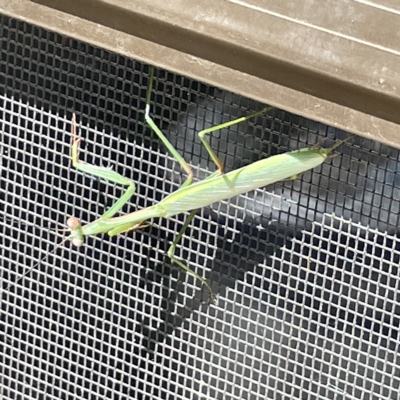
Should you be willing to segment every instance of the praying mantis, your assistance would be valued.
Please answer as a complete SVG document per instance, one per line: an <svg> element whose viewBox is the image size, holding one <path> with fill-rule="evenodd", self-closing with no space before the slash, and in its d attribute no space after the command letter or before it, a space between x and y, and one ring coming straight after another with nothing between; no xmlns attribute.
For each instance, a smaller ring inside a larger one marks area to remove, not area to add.
<svg viewBox="0 0 400 400"><path fill-rule="evenodd" d="M211 147L206 137L213 132L250 119L264 113L274 107L266 106L260 110L247 115L203 130L198 133L200 140L218 169L203 180L193 183L193 173L191 167L176 150L157 126L150 115L150 104L154 75L154 68L149 66L149 75L146 95L145 120L161 141L186 173L187 177L180 187L157 203L148 207L120 216L115 216L136 191L136 185L132 180L123 176L107 167L93 165L80 161L78 155L81 138L77 137L75 115L71 122L72 143L71 154L72 165L78 170L126 187L125 192L107 211L94 221L83 224L74 216L69 217L66 223L69 234L61 244L66 240L70 240L73 246L82 246L86 236L107 233L109 237L142 227L148 221L154 218L169 218L177 214L189 212L183 225L171 244L166 254L173 262L200 281L208 290L213 301L215 297L212 288L207 281L174 255L175 249L198 209L282 180L294 179L299 175L323 163L331 152L348 138L338 142L328 149L317 146L288 152L269 157L232 171L225 173L223 164Z"/></svg>

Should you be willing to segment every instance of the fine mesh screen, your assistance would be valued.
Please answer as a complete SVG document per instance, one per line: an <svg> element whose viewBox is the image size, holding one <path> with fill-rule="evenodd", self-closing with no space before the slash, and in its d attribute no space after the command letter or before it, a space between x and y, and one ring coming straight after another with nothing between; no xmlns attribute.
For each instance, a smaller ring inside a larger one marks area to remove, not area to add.
<svg viewBox="0 0 400 400"><path fill-rule="evenodd" d="M154 220L150 226L109 239L107 235L91 236L79 250L66 243L47 255L63 238L66 218L72 214L86 222L96 219L122 194L121 187L76 171L70 161L70 118L75 111L82 138L80 159L98 165L109 166L137 183L137 192L122 213L149 206L179 187L186 176L144 122L144 107L148 70L146 65L2 16L0 96L1 108L0 254L1 258L1 399L399 399L399 274L400 242L398 238L400 185L398 150L357 137L336 149L337 156L293 181L282 182L200 210L175 253L209 281L218 297L216 304L209 304L209 294L194 278L174 266L164 254L185 220L182 215L166 220ZM153 92L152 115L177 149L192 166L197 180L215 168L194 132L261 108L261 104L158 69ZM214 134L210 142L229 170L274 154L312 145L324 138L344 139L348 134L278 109L262 116ZM20 280L46 254L47 258Z"/></svg>

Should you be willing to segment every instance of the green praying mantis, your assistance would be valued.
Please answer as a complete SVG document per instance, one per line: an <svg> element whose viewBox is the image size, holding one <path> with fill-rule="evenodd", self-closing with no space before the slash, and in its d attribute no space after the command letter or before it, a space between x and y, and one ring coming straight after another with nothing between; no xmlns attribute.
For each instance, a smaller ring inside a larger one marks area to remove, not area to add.
<svg viewBox="0 0 400 400"><path fill-rule="evenodd" d="M224 174L223 164L211 147L205 136L216 131L255 117L274 107L267 106L260 110L247 115L203 130L198 133L200 140L218 169L204 180L193 183L193 173L191 167L176 150L157 126L150 115L150 102L154 76L154 68L150 66L146 97L145 120L161 141L186 173L187 177L179 189L170 194L154 205L120 216L115 216L135 192L136 187L134 182L107 167L91 165L79 160L78 153L79 142L83 139L77 137L76 130L75 115L71 121L72 138L71 159L74 167L81 171L126 187L124 194L102 215L96 220L86 224L81 224L77 218L72 216L67 219L67 230L70 234L61 244L68 240L75 246L79 247L83 244L86 236L107 233L112 236L140 228L148 221L154 218L168 218L181 213L189 212L181 229L172 242L167 252L168 257L176 264L199 280L209 290L212 301L214 297L213 290L207 281L174 255L175 249L198 209L282 180L294 179L302 173L323 163L331 152L348 138L337 143L328 149L317 146L288 152L266 158ZM38 264L22 275L24 276Z"/></svg>

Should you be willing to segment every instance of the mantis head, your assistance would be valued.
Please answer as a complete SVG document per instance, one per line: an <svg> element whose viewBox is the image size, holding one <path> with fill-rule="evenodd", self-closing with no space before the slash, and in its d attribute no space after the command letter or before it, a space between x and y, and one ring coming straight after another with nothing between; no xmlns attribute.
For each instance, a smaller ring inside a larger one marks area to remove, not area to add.
<svg viewBox="0 0 400 400"><path fill-rule="evenodd" d="M82 231L82 227L79 221L76 217L72 216L68 218L66 223L69 230L70 230L70 234L69 238L74 246L79 247L84 243L84 235Z"/></svg>

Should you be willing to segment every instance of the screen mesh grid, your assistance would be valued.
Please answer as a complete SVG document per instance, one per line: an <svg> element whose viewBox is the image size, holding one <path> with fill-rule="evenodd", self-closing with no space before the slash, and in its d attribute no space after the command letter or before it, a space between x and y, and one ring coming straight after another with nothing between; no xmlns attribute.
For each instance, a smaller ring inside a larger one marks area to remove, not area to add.
<svg viewBox="0 0 400 400"><path fill-rule="evenodd" d="M5 399L127 399L399 399L399 272L400 244L398 239L400 186L398 149L356 137L336 150L337 156L295 180L278 183L200 210L175 253L209 281L217 295L217 304L210 304L207 291L192 277L171 264L165 253L183 222L185 216L153 221L149 227L110 238L105 235L91 236L79 250L64 242L54 253L48 253L63 240L66 217L74 215L86 222L96 219L122 194L121 187L74 170L70 160L70 125L72 112L76 112L81 143L80 157L88 163L109 166L137 183L137 192L122 213L151 205L178 188L185 178L183 172L143 121L148 67L136 61L1 15L2 37L0 68L1 136L0 226L1 284L1 396ZM192 166L197 180L216 169L197 137L198 130L262 108L257 102L157 69L152 100L152 115L175 147ZM332 140L346 138L346 132L276 109L250 121L213 134L210 141L228 171L270 155L313 145L326 137Z"/></svg>

